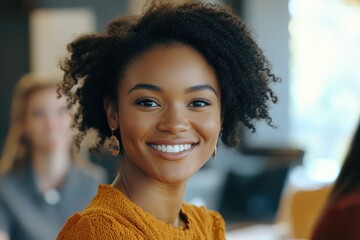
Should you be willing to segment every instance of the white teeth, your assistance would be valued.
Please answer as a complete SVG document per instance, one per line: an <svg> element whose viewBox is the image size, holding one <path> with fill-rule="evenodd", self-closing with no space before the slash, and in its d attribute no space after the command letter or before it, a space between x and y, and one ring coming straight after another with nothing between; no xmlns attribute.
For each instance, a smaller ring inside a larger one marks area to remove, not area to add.
<svg viewBox="0 0 360 240"><path fill-rule="evenodd" d="M188 150L189 149L192 147L192 144L187 144L169 145L162 145L150 144L150 146L162 152L175 153L176 153Z"/></svg>

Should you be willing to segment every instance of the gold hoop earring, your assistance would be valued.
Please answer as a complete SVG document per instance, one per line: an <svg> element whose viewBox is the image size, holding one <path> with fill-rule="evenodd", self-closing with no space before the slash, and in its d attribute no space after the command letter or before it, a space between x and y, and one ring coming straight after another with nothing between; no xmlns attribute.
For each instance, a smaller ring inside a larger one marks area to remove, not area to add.
<svg viewBox="0 0 360 240"><path fill-rule="evenodd" d="M212 158L215 159L216 157L217 151L217 147L216 145L212 154Z"/></svg>
<svg viewBox="0 0 360 240"><path fill-rule="evenodd" d="M120 144L117 138L114 134L114 130L113 128L111 129L112 135L109 139L108 149L111 155L116 156L120 153Z"/></svg>

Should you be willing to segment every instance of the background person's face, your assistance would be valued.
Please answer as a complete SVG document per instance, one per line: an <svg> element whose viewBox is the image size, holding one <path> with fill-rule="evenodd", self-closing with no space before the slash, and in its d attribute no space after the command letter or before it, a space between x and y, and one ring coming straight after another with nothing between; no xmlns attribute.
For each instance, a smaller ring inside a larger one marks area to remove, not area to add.
<svg viewBox="0 0 360 240"><path fill-rule="evenodd" d="M153 48L135 60L129 67L124 78L120 81L118 109L118 117L123 146L125 151L124 160L136 167L140 173L152 179L167 183L177 183L185 181L203 166L213 152L217 142L221 126L221 116L220 87L214 71L201 54L192 48L180 45L162 46Z"/></svg>
<svg viewBox="0 0 360 240"><path fill-rule="evenodd" d="M55 86L37 90L29 96L26 105L24 121L24 136L30 143L32 148L42 151L53 151L67 149L70 145L72 136L72 132L70 127L71 123L71 118L66 108L66 104L64 99L58 99Z"/></svg>

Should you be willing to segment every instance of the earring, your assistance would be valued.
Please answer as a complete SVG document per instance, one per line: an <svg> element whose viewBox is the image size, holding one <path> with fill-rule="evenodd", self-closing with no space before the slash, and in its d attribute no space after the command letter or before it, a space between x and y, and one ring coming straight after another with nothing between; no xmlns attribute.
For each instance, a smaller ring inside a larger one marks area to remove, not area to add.
<svg viewBox="0 0 360 240"><path fill-rule="evenodd" d="M212 154L212 158L215 159L216 157L217 151L217 147L216 145Z"/></svg>
<svg viewBox="0 0 360 240"><path fill-rule="evenodd" d="M120 144L116 136L114 136L114 130L113 128L111 129L112 135L109 139L108 149L111 155L112 154L113 156L117 156L120 152Z"/></svg>

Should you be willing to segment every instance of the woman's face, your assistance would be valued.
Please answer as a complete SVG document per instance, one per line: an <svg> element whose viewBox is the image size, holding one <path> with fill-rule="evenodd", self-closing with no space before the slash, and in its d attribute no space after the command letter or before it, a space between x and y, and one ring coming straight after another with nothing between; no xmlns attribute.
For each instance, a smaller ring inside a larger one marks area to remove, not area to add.
<svg viewBox="0 0 360 240"><path fill-rule="evenodd" d="M178 44L170 46L158 46L151 49L132 62L119 84L119 97L117 118L121 134L123 147L125 151L123 160L128 161L148 177L166 183L177 183L185 181L203 166L213 152L217 142L221 126L221 116L220 87L215 72L200 53L188 46Z"/></svg>
<svg viewBox="0 0 360 240"><path fill-rule="evenodd" d="M66 108L66 104L65 99L57 99L56 87L49 87L37 90L31 94L27 100L23 125L24 125L24 135L34 149L39 151L49 151L62 150L66 148L68 149L70 145L72 136L70 125L71 125L71 118Z"/></svg>

